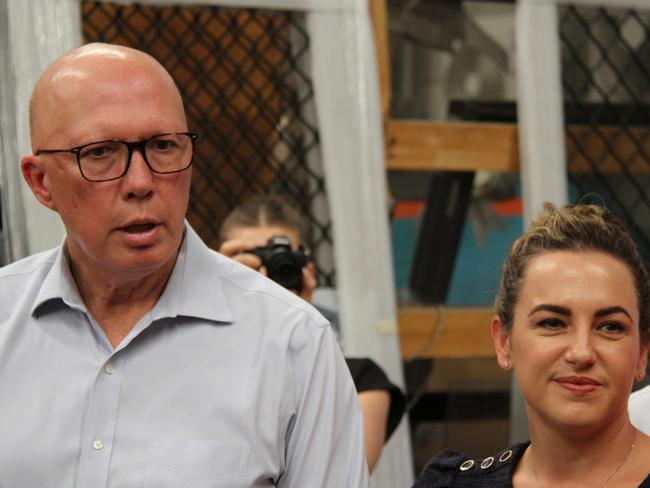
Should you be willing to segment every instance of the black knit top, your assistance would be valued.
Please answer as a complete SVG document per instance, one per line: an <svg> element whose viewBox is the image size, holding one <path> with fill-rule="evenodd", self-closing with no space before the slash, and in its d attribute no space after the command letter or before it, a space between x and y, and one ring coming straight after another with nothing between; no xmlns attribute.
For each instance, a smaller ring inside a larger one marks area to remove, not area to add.
<svg viewBox="0 0 650 488"><path fill-rule="evenodd" d="M529 444L527 441L526 443L517 444L494 455L483 459L474 460L462 453L448 449L443 450L430 460L416 481L412 488L445 488L449 487L458 488L512 488L512 479L515 469ZM639 486L638 488L650 488L650 475Z"/></svg>

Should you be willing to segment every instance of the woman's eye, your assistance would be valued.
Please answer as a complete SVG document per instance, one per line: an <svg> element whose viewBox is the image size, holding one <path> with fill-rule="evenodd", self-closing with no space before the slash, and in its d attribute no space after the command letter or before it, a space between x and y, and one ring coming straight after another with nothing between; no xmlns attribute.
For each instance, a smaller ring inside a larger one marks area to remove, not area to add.
<svg viewBox="0 0 650 488"><path fill-rule="evenodd" d="M609 322L604 322L598 325L599 330L602 330L608 333L620 333L625 331L625 328L621 323L613 321L607 321Z"/></svg>
<svg viewBox="0 0 650 488"><path fill-rule="evenodd" d="M538 321L538 325L540 327L549 330L557 330L563 327L564 327L564 323L559 319L555 318L549 318Z"/></svg>

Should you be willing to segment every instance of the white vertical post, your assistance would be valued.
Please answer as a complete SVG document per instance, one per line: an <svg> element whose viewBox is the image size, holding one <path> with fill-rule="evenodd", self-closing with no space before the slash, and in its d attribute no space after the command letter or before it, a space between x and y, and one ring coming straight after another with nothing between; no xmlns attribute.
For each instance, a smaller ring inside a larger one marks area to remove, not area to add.
<svg viewBox="0 0 650 488"><path fill-rule="evenodd" d="M359 355L372 357L382 366L393 381L404 386L396 316L396 304L389 233L383 134L377 70L367 2L363 0L350 1L354 9L337 12L313 11L307 16L312 48L313 80L328 195L333 227L341 322L345 353L350 356ZM387 445L371 479L373 488L410 486L413 480L411 450L406 417Z"/></svg>
<svg viewBox="0 0 650 488"><path fill-rule="evenodd" d="M520 173L524 213L524 228L528 227L535 216L541 210L543 202L548 201L557 204L567 204L568 192L561 76L558 10L555 0L518 0L516 15L517 106L520 153ZM510 438L512 442L528 438L526 415L523 401L513 378L512 386Z"/></svg>
<svg viewBox="0 0 650 488"><path fill-rule="evenodd" d="M525 226L529 225L532 217L538 213L544 200L565 205L568 194L560 56L559 28L556 2L551 0L519 0L517 7L516 24L518 111L518 121L521 168L521 178L524 208Z"/></svg>
<svg viewBox="0 0 650 488"><path fill-rule="evenodd" d="M2 145L1 177L3 194L3 212L7 217L5 230L7 234L6 247L8 260L15 260L25 255L51 247L60 243L64 232L58 216L40 205L22 181L19 166L20 157L31 152L28 118L28 106L33 86L47 65L62 53L79 45L81 38L81 21L80 2L76 0L0 0L0 30L4 32L0 36L2 83L0 90L0 99L2 103L0 138Z"/></svg>

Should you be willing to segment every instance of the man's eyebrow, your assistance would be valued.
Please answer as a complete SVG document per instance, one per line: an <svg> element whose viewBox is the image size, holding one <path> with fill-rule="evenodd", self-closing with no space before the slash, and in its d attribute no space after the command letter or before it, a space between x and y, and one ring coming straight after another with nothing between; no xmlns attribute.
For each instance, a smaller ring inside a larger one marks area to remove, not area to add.
<svg viewBox="0 0 650 488"><path fill-rule="evenodd" d="M597 310L594 316L601 317L609 315L618 313L622 313L632 320L631 314L627 312L627 310L622 307L618 306L612 306Z"/></svg>
<svg viewBox="0 0 650 488"><path fill-rule="evenodd" d="M536 306L529 312L528 317L535 313L539 311L548 311L563 315L570 317L572 314L570 309L565 307L560 306L551 304L541 304Z"/></svg>

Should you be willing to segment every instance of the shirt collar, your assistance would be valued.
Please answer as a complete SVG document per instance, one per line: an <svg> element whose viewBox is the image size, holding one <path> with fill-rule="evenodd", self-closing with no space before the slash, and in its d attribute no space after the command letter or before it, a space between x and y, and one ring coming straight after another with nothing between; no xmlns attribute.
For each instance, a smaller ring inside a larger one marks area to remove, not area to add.
<svg viewBox="0 0 650 488"><path fill-rule="evenodd" d="M188 223L185 224L186 232L172 273L159 300L150 312L152 320L180 316L196 317L212 321L230 323L234 321L234 316L228 304L223 289L218 254L205 245ZM45 303L59 299L69 307L88 313L71 273L65 246L61 245L58 249L57 256L38 293L31 311L32 315L40 313Z"/></svg>
<svg viewBox="0 0 650 488"><path fill-rule="evenodd" d="M223 290L219 260L216 252L208 248L187 222L186 231L176 263L165 289L158 302L152 311L152 320L178 316L186 316L206 319L212 321L229 323L234 321L234 316L228 304Z"/></svg>
<svg viewBox="0 0 650 488"><path fill-rule="evenodd" d="M32 316L38 314L41 308L45 303L56 300L61 300L71 308L87 312L86 308L71 273L68 259L64 243L57 248L56 258L49 271L46 275L37 295L34 302L31 312Z"/></svg>

